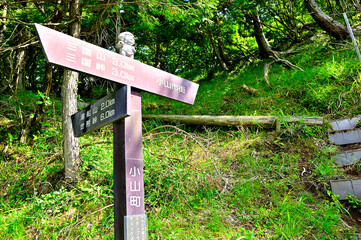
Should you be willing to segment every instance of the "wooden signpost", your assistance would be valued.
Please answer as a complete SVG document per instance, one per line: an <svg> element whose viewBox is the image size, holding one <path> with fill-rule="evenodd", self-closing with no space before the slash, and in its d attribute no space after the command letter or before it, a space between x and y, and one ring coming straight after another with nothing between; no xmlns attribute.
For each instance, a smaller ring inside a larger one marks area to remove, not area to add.
<svg viewBox="0 0 361 240"><path fill-rule="evenodd" d="M123 86L113 93L106 96L73 115L72 116L72 123L75 137L79 137L89 132L93 131L118 120L128 117L130 114L128 113L129 107L125 104L123 104L127 102L127 90L129 91L126 86Z"/></svg>
<svg viewBox="0 0 361 240"><path fill-rule="evenodd" d="M142 240L147 238L146 217L144 203L144 190L142 144L141 91L145 91L189 104L193 104L198 90L198 84L189 81L147 65L135 60L118 54L35 23L35 28L44 51L46 58L49 63L112 81L119 84L117 91L101 99L72 116L74 135L78 137L113 122L114 194L114 225L115 239Z"/></svg>

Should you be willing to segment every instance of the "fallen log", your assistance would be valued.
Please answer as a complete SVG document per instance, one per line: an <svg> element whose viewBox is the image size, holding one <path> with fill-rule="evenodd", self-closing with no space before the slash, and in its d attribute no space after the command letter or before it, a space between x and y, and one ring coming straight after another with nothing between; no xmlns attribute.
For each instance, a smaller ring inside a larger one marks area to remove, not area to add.
<svg viewBox="0 0 361 240"><path fill-rule="evenodd" d="M248 93L252 95L256 95L257 93L257 89L255 89L244 84L240 87Z"/></svg>
<svg viewBox="0 0 361 240"><path fill-rule="evenodd" d="M144 114L142 119L155 119L162 120L168 122L177 122L185 124L194 125L201 125L224 126L243 126L247 127L252 126L260 126L263 128L275 128L280 125L284 123L299 123L307 125L323 125L324 122L323 117L286 117L264 116L221 116L199 115L164 115Z"/></svg>

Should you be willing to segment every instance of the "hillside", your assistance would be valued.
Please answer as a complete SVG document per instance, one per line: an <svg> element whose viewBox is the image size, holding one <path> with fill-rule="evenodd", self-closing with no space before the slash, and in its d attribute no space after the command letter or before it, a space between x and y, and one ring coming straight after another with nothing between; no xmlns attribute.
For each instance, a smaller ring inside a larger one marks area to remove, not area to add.
<svg viewBox="0 0 361 240"><path fill-rule="evenodd" d="M359 165L337 168L330 157L339 149L327 140L328 125L321 127L306 127L301 124L283 126L280 132L258 128L228 128L175 125L166 125L160 121L143 121L143 140L145 199L149 230L149 239L352 239L361 232L360 217L360 201L354 198L341 202L330 191L329 180L360 176ZM69 185L63 179L62 141L60 115L61 103L58 97L51 97L46 119L42 122L43 130L34 134L30 144L19 144L19 120L15 106L20 102L7 95L1 95L0 120L0 235L1 239L113 239L112 127L110 126L80 138L82 164L80 181L75 185ZM304 70L300 71L273 65L269 73L270 87L266 85L262 75L264 66L268 61L255 60L247 65L239 66L230 73L217 72L210 81L196 70L185 73L182 77L199 82L200 87L194 107L143 93L143 113L170 114L249 115L297 116L321 116L328 120L358 115L360 111L360 65L350 43L330 43L325 36L318 36L297 47L287 59ZM28 92L17 95L27 116L33 112L38 98L36 94ZM256 89L256 94L249 94L242 88L243 84Z"/></svg>
<svg viewBox="0 0 361 240"><path fill-rule="evenodd" d="M360 110L358 89L359 85L359 64L356 53L352 48L352 44L340 43L330 43L325 35L318 35L308 40L306 44L295 47L294 54L289 55L287 59L303 69L303 71L288 69L276 64L273 65L269 72L270 82L269 88L263 78L264 65L271 60L261 61L257 60L249 65L241 65L231 73L217 73L211 81L202 81L203 76L199 76L197 70L184 75L185 78L195 80L199 79L200 89L194 106L186 106L172 101L162 100L162 98L147 95L144 103L145 113L178 114L231 115L269 115L278 116L283 114L289 116L323 116L329 119L336 119L342 116L353 116L359 114ZM257 90L255 95L250 94L242 88L243 84Z"/></svg>

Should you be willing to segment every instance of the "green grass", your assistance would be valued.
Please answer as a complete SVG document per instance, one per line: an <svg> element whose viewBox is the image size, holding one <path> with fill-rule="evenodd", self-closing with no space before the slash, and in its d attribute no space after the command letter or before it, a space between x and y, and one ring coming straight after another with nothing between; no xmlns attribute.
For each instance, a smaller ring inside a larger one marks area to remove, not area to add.
<svg viewBox="0 0 361 240"><path fill-rule="evenodd" d="M350 196L348 204L341 203L330 193L329 180L349 176L329 159L338 149L327 141L327 127L305 127L300 130L300 125L286 124L280 133L269 130L258 129L176 126L163 126L162 121L143 121L143 141L145 202L149 228L149 239L352 239L355 231L352 227L358 226L357 219L351 219L351 228L344 224L351 210L360 212L360 204ZM54 99L42 131L34 135L32 144L23 145L18 142L21 127L15 106L22 106L24 112L31 113L34 109L33 95L24 92L19 98L19 105L6 104L7 96L0 96L4 106L0 118L0 239L113 239L113 197L112 128L108 127L80 138L82 163L81 180L77 185L68 185L63 180L63 160L61 156L61 125L58 120L59 100ZM304 68L304 72L288 69L275 65L270 70L271 89L267 87L262 77L263 68L266 61L259 61L228 74L218 72L211 82L200 82L200 89L194 106L189 106L143 93L144 113L232 115L319 116L324 116L328 119L359 114L360 110L359 62L352 51L335 51L335 46L319 42L303 45L304 51L286 58ZM241 88L242 83L259 90L256 96L248 95Z"/></svg>

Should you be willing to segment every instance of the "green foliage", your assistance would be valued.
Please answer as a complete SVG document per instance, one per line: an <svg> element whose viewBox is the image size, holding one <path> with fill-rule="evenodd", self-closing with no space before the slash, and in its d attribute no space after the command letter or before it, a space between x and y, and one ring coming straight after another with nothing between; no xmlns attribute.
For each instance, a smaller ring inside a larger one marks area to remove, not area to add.
<svg viewBox="0 0 361 240"><path fill-rule="evenodd" d="M348 205L343 204L329 191L328 180L348 176L329 159L338 150L327 142L327 128L288 124L284 120L284 116L323 116L329 119L357 115L360 111L360 67L351 45L344 42L331 43L326 35L304 41L316 31L308 26L313 22L301 1L169 1L137 1L133 3L105 2L92 0L83 5L81 38L106 48L114 45L115 36L121 31L132 31L137 39L137 59L181 76L198 82L201 86L194 106L188 106L143 92L143 113L227 115L277 115L283 124L281 133L258 129L209 128L182 126L164 126L161 121L144 121L143 155L144 159L145 204L148 217L150 239L352 239L354 232L343 224L344 214L349 215L350 208L359 210L360 202L353 196L347 196ZM36 39L32 27L18 22L56 22L55 29L67 32L69 2L47 2L41 3L14 3L8 6L7 22L2 21L1 43L0 78L6 80L3 85L11 94L3 93L0 98L0 239L113 239L113 197L112 128L107 127L80 138L82 166L80 183L71 186L63 181L63 168L61 126L58 117L61 108L59 98L62 70L54 68L52 98L43 94L45 60L35 44L25 48L28 59L23 70L26 76L22 86L14 84L14 73L22 48L8 49ZM266 37L276 50L286 50L293 45L295 52L286 58L302 68L303 72L274 65L269 73L271 86L265 84L262 74L264 67L270 60L257 60L257 46L251 24L246 16L257 8L260 13ZM33 115L36 104L47 103L51 109L47 112L40 131L35 133L29 145L18 142L27 117ZM106 94L110 85L84 76L80 83L80 99L90 102ZM338 5L334 1L318 3L326 13L337 13L343 8L352 12L351 2L347 0ZM224 57L230 70L221 72L218 56L223 46L228 59ZM258 90L255 96L242 90L243 83ZM350 20L356 21L360 14L355 14ZM94 84L101 82L104 87Z"/></svg>
<svg viewBox="0 0 361 240"><path fill-rule="evenodd" d="M183 106L179 103L171 102L156 96L144 94L144 106L147 113L164 113L171 110L173 114L235 115L271 115L278 116L281 110L285 116L319 116L326 115L335 118L339 116L356 116L360 110L360 105L356 103L361 100L358 93L359 85L359 64L353 50L340 51L332 44L323 44L324 38L302 46L302 51L288 60L303 68L303 72L274 65L270 72L271 89L266 85L263 79L262 72L266 61L258 62L247 68L236 70L232 74L224 73L215 75L212 81L200 81L200 88L194 106ZM255 98L240 87L244 84L258 90ZM194 74L186 76L192 79L200 78ZM157 105L150 105L156 101Z"/></svg>

